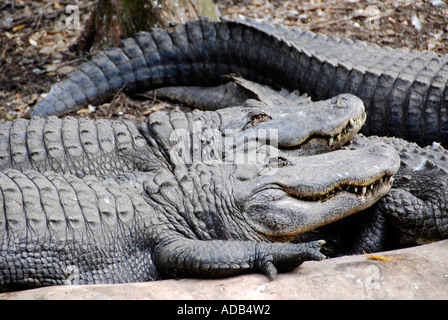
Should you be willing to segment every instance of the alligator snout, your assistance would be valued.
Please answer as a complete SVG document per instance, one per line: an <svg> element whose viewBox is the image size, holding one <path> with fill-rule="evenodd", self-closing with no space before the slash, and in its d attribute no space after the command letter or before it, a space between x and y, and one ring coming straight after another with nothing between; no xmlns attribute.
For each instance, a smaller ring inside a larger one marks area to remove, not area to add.
<svg viewBox="0 0 448 320"><path fill-rule="evenodd" d="M291 165L275 169L275 174L264 175L257 178L257 183L250 182L255 186L246 204L244 211L249 224L260 233L271 239L287 241L293 239L296 235L333 222L365 209L372 205L389 191L393 182L393 176L398 170L400 162L399 155L393 147L383 144L377 144L356 150L340 150L327 154L304 157L289 158Z"/></svg>

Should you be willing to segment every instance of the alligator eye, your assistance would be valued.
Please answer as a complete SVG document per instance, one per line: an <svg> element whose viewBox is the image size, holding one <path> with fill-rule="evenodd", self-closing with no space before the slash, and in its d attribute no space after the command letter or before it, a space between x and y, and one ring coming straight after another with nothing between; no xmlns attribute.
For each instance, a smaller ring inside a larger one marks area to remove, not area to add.
<svg viewBox="0 0 448 320"><path fill-rule="evenodd" d="M268 120L272 118L267 114L263 112L262 112L254 114L252 113L249 114L250 119L253 124L260 123Z"/></svg>
<svg viewBox="0 0 448 320"><path fill-rule="evenodd" d="M263 112L260 112L256 113L250 112L248 115L250 121L244 126L243 130L244 130L259 123L265 122L266 121L270 119L272 119L269 115Z"/></svg>
<svg viewBox="0 0 448 320"><path fill-rule="evenodd" d="M287 166L291 164L289 160L282 156L278 156L280 157L270 158L268 166L271 167L283 167Z"/></svg>

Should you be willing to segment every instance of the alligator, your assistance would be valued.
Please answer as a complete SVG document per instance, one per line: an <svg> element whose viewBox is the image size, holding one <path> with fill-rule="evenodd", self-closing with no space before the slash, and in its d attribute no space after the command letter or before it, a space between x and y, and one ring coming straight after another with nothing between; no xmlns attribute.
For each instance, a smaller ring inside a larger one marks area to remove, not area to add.
<svg viewBox="0 0 448 320"><path fill-rule="evenodd" d="M196 162L212 161L235 162L239 154L245 155L246 148L258 149L266 145L279 149L285 155L301 156L327 152L338 149L353 138L365 122L366 116L362 101L355 96L343 94L328 100L312 102L296 93L279 93L268 87L240 78L234 78L240 87L257 99L249 99L240 106L226 108L214 111L205 111L195 110L189 114L176 109L169 112L157 112L150 115L147 122L137 124L124 120L96 120L68 117L62 119L52 116L47 118L35 117L29 120L23 119L2 123L0 127L0 169L11 168L21 171L30 170L41 172L50 171L74 174L81 178L86 175L107 176L136 171L153 171L163 167L170 169L179 162L190 165Z"/></svg>
<svg viewBox="0 0 448 320"><path fill-rule="evenodd" d="M432 53L386 48L347 39L339 39L283 26L257 22L253 20L237 21L223 19L219 22L201 20L177 25L171 30L154 30L150 34L143 32L137 34L134 38L125 40L123 46L94 56L92 60L79 66L79 70L69 75L67 79L58 83L33 107L30 116L64 114L86 105L100 103L122 89L128 92L153 89L173 85L211 86L221 84L223 75L235 73L250 80L280 89L298 90L309 95L315 101L330 98L343 93L351 93L361 98L365 105L368 117L362 132L367 135L393 136L416 142L423 146L436 141L446 147L448 139L448 129L446 87L448 80L448 55L440 56Z"/></svg>
<svg viewBox="0 0 448 320"><path fill-rule="evenodd" d="M1 205L0 236L0 290L15 290L46 285L137 282L177 277L221 277L247 272L262 272L273 280L278 273L290 270L307 260L319 260L326 257L320 252L323 241L290 243L300 234L349 216L372 205L390 190L393 176L399 168L399 158L395 149L384 144L374 143L356 150L338 150L316 154L305 153L295 157L293 150L305 148L309 140L323 141L327 149L357 132L366 118L361 100L351 95L342 95L332 99L313 103L306 100L300 104L271 106L249 99L245 105L214 111L194 111L185 113L175 109L168 112L161 111L151 114L147 122L136 125L124 120L115 121L52 117L14 120L1 125L2 167L0 174ZM313 120L327 124L327 138L320 129L316 136L293 132L296 126ZM265 135L267 128L277 128L276 148L269 135ZM316 110L326 113L324 123ZM180 139L186 137L191 140L186 144Z"/></svg>
<svg viewBox="0 0 448 320"><path fill-rule="evenodd" d="M448 152L438 142L423 148L414 143L398 138L371 136L367 137L359 134L352 136L348 144L344 148L354 150L366 147L373 143L385 143L396 149L400 156L400 168L394 177L394 183L388 193L376 203L361 213L339 221L333 224L300 235L295 241L302 242L307 239L322 238L333 245L324 249L327 256L334 256L367 252L375 252L412 245L417 245L448 238L447 196ZM229 82L225 86L211 87L197 87L187 86L166 87L148 92L160 98L184 104L192 108L209 106L222 107L228 107L227 103L232 103L235 97L247 97L247 92L239 92L238 87ZM300 156L299 150L282 150L284 154L292 155L296 153ZM234 79L235 84L240 84L242 80ZM288 92L283 89L283 95L289 96ZM259 95L258 99L264 99L264 95ZM247 84L244 88L251 89Z"/></svg>
<svg viewBox="0 0 448 320"><path fill-rule="evenodd" d="M353 106L362 106L361 100L352 94L341 94L326 100L313 102L302 100L294 110L249 99L239 107L205 112L196 110L187 115L178 111L153 113L147 122L137 126L125 121L43 118L22 119L2 125L0 134L2 169L0 179L4 212L1 230L0 282L2 290L67 283L76 275L78 283L124 282L187 276L218 277L247 272L264 272L271 280L280 272L290 270L307 260L318 260L325 257L319 251L324 242L290 243L300 234L334 222L370 207L389 192L400 161L397 151L387 144L376 143L354 150L333 150L352 137L353 127L365 122L365 113L347 116L332 129L327 109L338 113ZM214 22L199 20L175 27L170 31L158 29L124 41L123 46L97 55L53 88L33 109L31 116L66 113L89 103L95 104L104 101L123 88L131 92L171 85L217 85L223 83L223 75L235 73L275 88L300 88L302 73L293 69L308 54L282 36L251 24L233 21ZM270 138L259 139L259 130L274 127L279 133L273 144ZM320 111L300 123L303 109ZM313 130L314 123L322 122L325 132ZM190 139L193 147L185 149L181 139ZM301 123L305 129L293 131ZM215 144L220 145L219 149L209 148ZM300 131L308 131L304 139Z"/></svg>

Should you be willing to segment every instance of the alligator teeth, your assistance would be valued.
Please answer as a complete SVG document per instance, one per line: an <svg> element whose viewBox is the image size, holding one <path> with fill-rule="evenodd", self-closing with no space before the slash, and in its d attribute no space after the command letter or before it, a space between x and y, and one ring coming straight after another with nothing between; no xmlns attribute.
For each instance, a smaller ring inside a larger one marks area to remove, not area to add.
<svg viewBox="0 0 448 320"><path fill-rule="evenodd" d="M349 120L350 125L353 126L354 125L354 121L351 117Z"/></svg>
<svg viewBox="0 0 448 320"><path fill-rule="evenodd" d="M336 186L334 189L325 194L313 196L306 198L311 201L324 201L330 198L338 192L347 192L361 196L372 196L375 188L378 187L384 183L392 184L394 179L392 176L383 176L371 184L367 186L356 186L344 185L344 184Z"/></svg>
<svg viewBox="0 0 448 320"><path fill-rule="evenodd" d="M339 141L341 138L341 133L339 133L336 138L336 141Z"/></svg>
<svg viewBox="0 0 448 320"><path fill-rule="evenodd" d="M332 136L329 140L329 143L328 141L330 148L332 145L334 140Z"/></svg>

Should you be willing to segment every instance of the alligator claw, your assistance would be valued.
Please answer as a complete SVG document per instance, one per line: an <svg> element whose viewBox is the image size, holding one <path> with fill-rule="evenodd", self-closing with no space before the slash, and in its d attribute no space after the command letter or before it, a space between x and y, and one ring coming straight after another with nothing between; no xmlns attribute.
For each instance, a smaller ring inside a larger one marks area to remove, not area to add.
<svg viewBox="0 0 448 320"><path fill-rule="evenodd" d="M276 277L277 279L278 273L277 269L275 266L272 262L267 262L263 267L262 269L263 273L267 276L269 280L274 280Z"/></svg>
<svg viewBox="0 0 448 320"><path fill-rule="evenodd" d="M327 257L320 252L320 250L325 243L324 239L312 242L295 244L281 243L277 243L273 244L261 252L261 257L259 257L258 267L260 271L266 275L270 280L274 280L278 276L278 272L287 272L301 265L304 261L317 260L322 260Z"/></svg>

